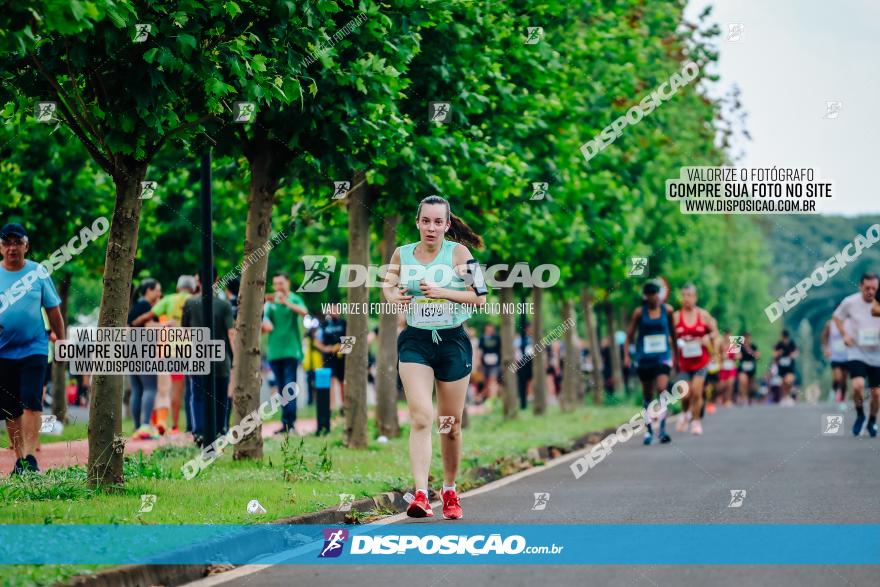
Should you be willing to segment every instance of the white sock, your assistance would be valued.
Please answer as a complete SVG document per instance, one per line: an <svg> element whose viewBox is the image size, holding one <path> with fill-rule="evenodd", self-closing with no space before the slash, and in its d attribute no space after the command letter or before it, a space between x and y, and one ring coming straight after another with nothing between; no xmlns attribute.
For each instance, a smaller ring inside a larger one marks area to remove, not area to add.
<svg viewBox="0 0 880 587"><path fill-rule="evenodd" d="M444 483L442 491L444 492L449 491L455 491L456 485L455 486L454 482L452 486L446 486Z"/></svg>
<svg viewBox="0 0 880 587"><path fill-rule="evenodd" d="M420 492L424 493L426 497L428 496L428 492L427 489L418 489L417 488L416 493Z"/></svg>

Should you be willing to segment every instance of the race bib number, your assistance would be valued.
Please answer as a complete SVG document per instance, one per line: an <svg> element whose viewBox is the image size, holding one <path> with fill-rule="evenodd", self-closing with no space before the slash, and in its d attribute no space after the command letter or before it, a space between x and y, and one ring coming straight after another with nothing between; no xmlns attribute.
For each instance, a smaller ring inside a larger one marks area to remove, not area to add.
<svg viewBox="0 0 880 587"><path fill-rule="evenodd" d="M750 372L754 370L755 368L755 363L752 361L742 361L741 366L743 371Z"/></svg>
<svg viewBox="0 0 880 587"><path fill-rule="evenodd" d="M791 361L792 362L790 357L780 357L778 361L779 366L783 367L787 367L791 365Z"/></svg>
<svg viewBox="0 0 880 587"><path fill-rule="evenodd" d="M450 327L453 325L452 302L442 299L427 298L421 296L413 297L413 304L412 325L419 327Z"/></svg>
<svg viewBox="0 0 880 587"><path fill-rule="evenodd" d="M729 359L727 359L723 361L722 365L722 369L726 371L734 370L736 367L736 365L734 361Z"/></svg>
<svg viewBox="0 0 880 587"><path fill-rule="evenodd" d="M860 329L858 333L858 346L876 346L880 345L880 329Z"/></svg>
<svg viewBox="0 0 880 587"><path fill-rule="evenodd" d="M643 348L645 353L648 354L663 353L667 351L667 336L664 334L656 334L652 335L648 335L643 337Z"/></svg>
<svg viewBox="0 0 880 587"><path fill-rule="evenodd" d="M694 358L702 356L703 349L701 341L698 339L686 341L685 340L682 346L681 353L682 357L687 358Z"/></svg>
<svg viewBox="0 0 880 587"><path fill-rule="evenodd" d="M499 356L493 352L489 354L484 354L483 359L484 364L488 366L493 366L497 364L499 360Z"/></svg>
<svg viewBox="0 0 880 587"><path fill-rule="evenodd" d="M708 372L713 373L717 373L719 369L719 366L717 362L713 360L708 363L707 368Z"/></svg>

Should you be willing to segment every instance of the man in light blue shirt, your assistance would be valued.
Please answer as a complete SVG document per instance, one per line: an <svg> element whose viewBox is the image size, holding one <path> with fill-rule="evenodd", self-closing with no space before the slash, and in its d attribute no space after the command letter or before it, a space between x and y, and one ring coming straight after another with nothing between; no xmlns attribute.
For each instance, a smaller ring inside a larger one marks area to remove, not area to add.
<svg viewBox="0 0 880 587"><path fill-rule="evenodd" d="M5 417L12 447L16 454L16 465L11 473L16 474L29 470L39 471L34 454L41 426L42 390L48 363L48 349L50 338L45 330L41 310L45 308L54 340L64 338L64 324L60 309L60 300L47 270L43 265L24 259L29 247L28 235L20 224L7 224L0 231L0 336L0 417ZM64 401L63 390L55 401Z"/></svg>

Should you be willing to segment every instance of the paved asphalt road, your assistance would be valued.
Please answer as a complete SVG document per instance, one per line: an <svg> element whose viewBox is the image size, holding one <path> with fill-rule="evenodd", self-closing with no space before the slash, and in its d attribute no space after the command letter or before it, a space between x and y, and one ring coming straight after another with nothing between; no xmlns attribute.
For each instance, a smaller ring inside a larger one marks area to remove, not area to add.
<svg viewBox="0 0 880 587"><path fill-rule="evenodd" d="M707 419L702 438L674 433L671 445L643 447L638 437L621 446L578 481L565 463L462 498L466 523L641 524L812 523L880 523L880 438L821 435L822 413L835 413L833 406L798 406L791 408L768 406L722 410ZM246 566L191 585L240 585L249 587L307 585L311 587L347 585L419 586L520 585L532 586L569 585L624 586L690 585L855 586L880 584L880 567L832 566L547 566L337 566L274 565L265 567ZM634 548L675 549L659 533L647 536ZM435 504L435 518L428 521L395 516L393 523L452 525L456 522L443 521ZM549 507L543 511L532 511L534 492L550 492ZM746 489L746 498L740 508L729 508L731 489ZM828 543L827 549L854 549L861 545ZM775 547L771 542L749 545L757 552ZM850 428L854 412L845 413L845 425Z"/></svg>

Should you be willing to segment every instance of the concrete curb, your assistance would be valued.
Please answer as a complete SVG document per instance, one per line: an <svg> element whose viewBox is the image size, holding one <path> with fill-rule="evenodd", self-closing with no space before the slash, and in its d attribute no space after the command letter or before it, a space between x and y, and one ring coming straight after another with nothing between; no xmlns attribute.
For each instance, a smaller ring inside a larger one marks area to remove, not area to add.
<svg viewBox="0 0 880 587"><path fill-rule="evenodd" d="M79 576L60 584L55 587L151 587L155 586L174 587L206 577L215 565L149 565L143 564L118 567L98 572L93 575ZM547 461L598 443L607 436L616 432L616 428L608 428L598 432L591 432L570 441L568 446L557 446L549 445L528 449L523 458L531 462L525 468L533 468L535 461ZM408 504L403 498L404 492L390 491L352 502L351 510L364 513L377 510L390 510L396 513L404 512ZM268 523L282 525L325 525L344 524L351 513L332 508L276 520ZM222 539L201 548L209 548L212 553L220 553L234 546L237 557L252 555L254 559L266 551L257 541L242 541L240 535L235 542ZM500 473L497 464L470 469L468 472L480 480L479 486L503 477Z"/></svg>

